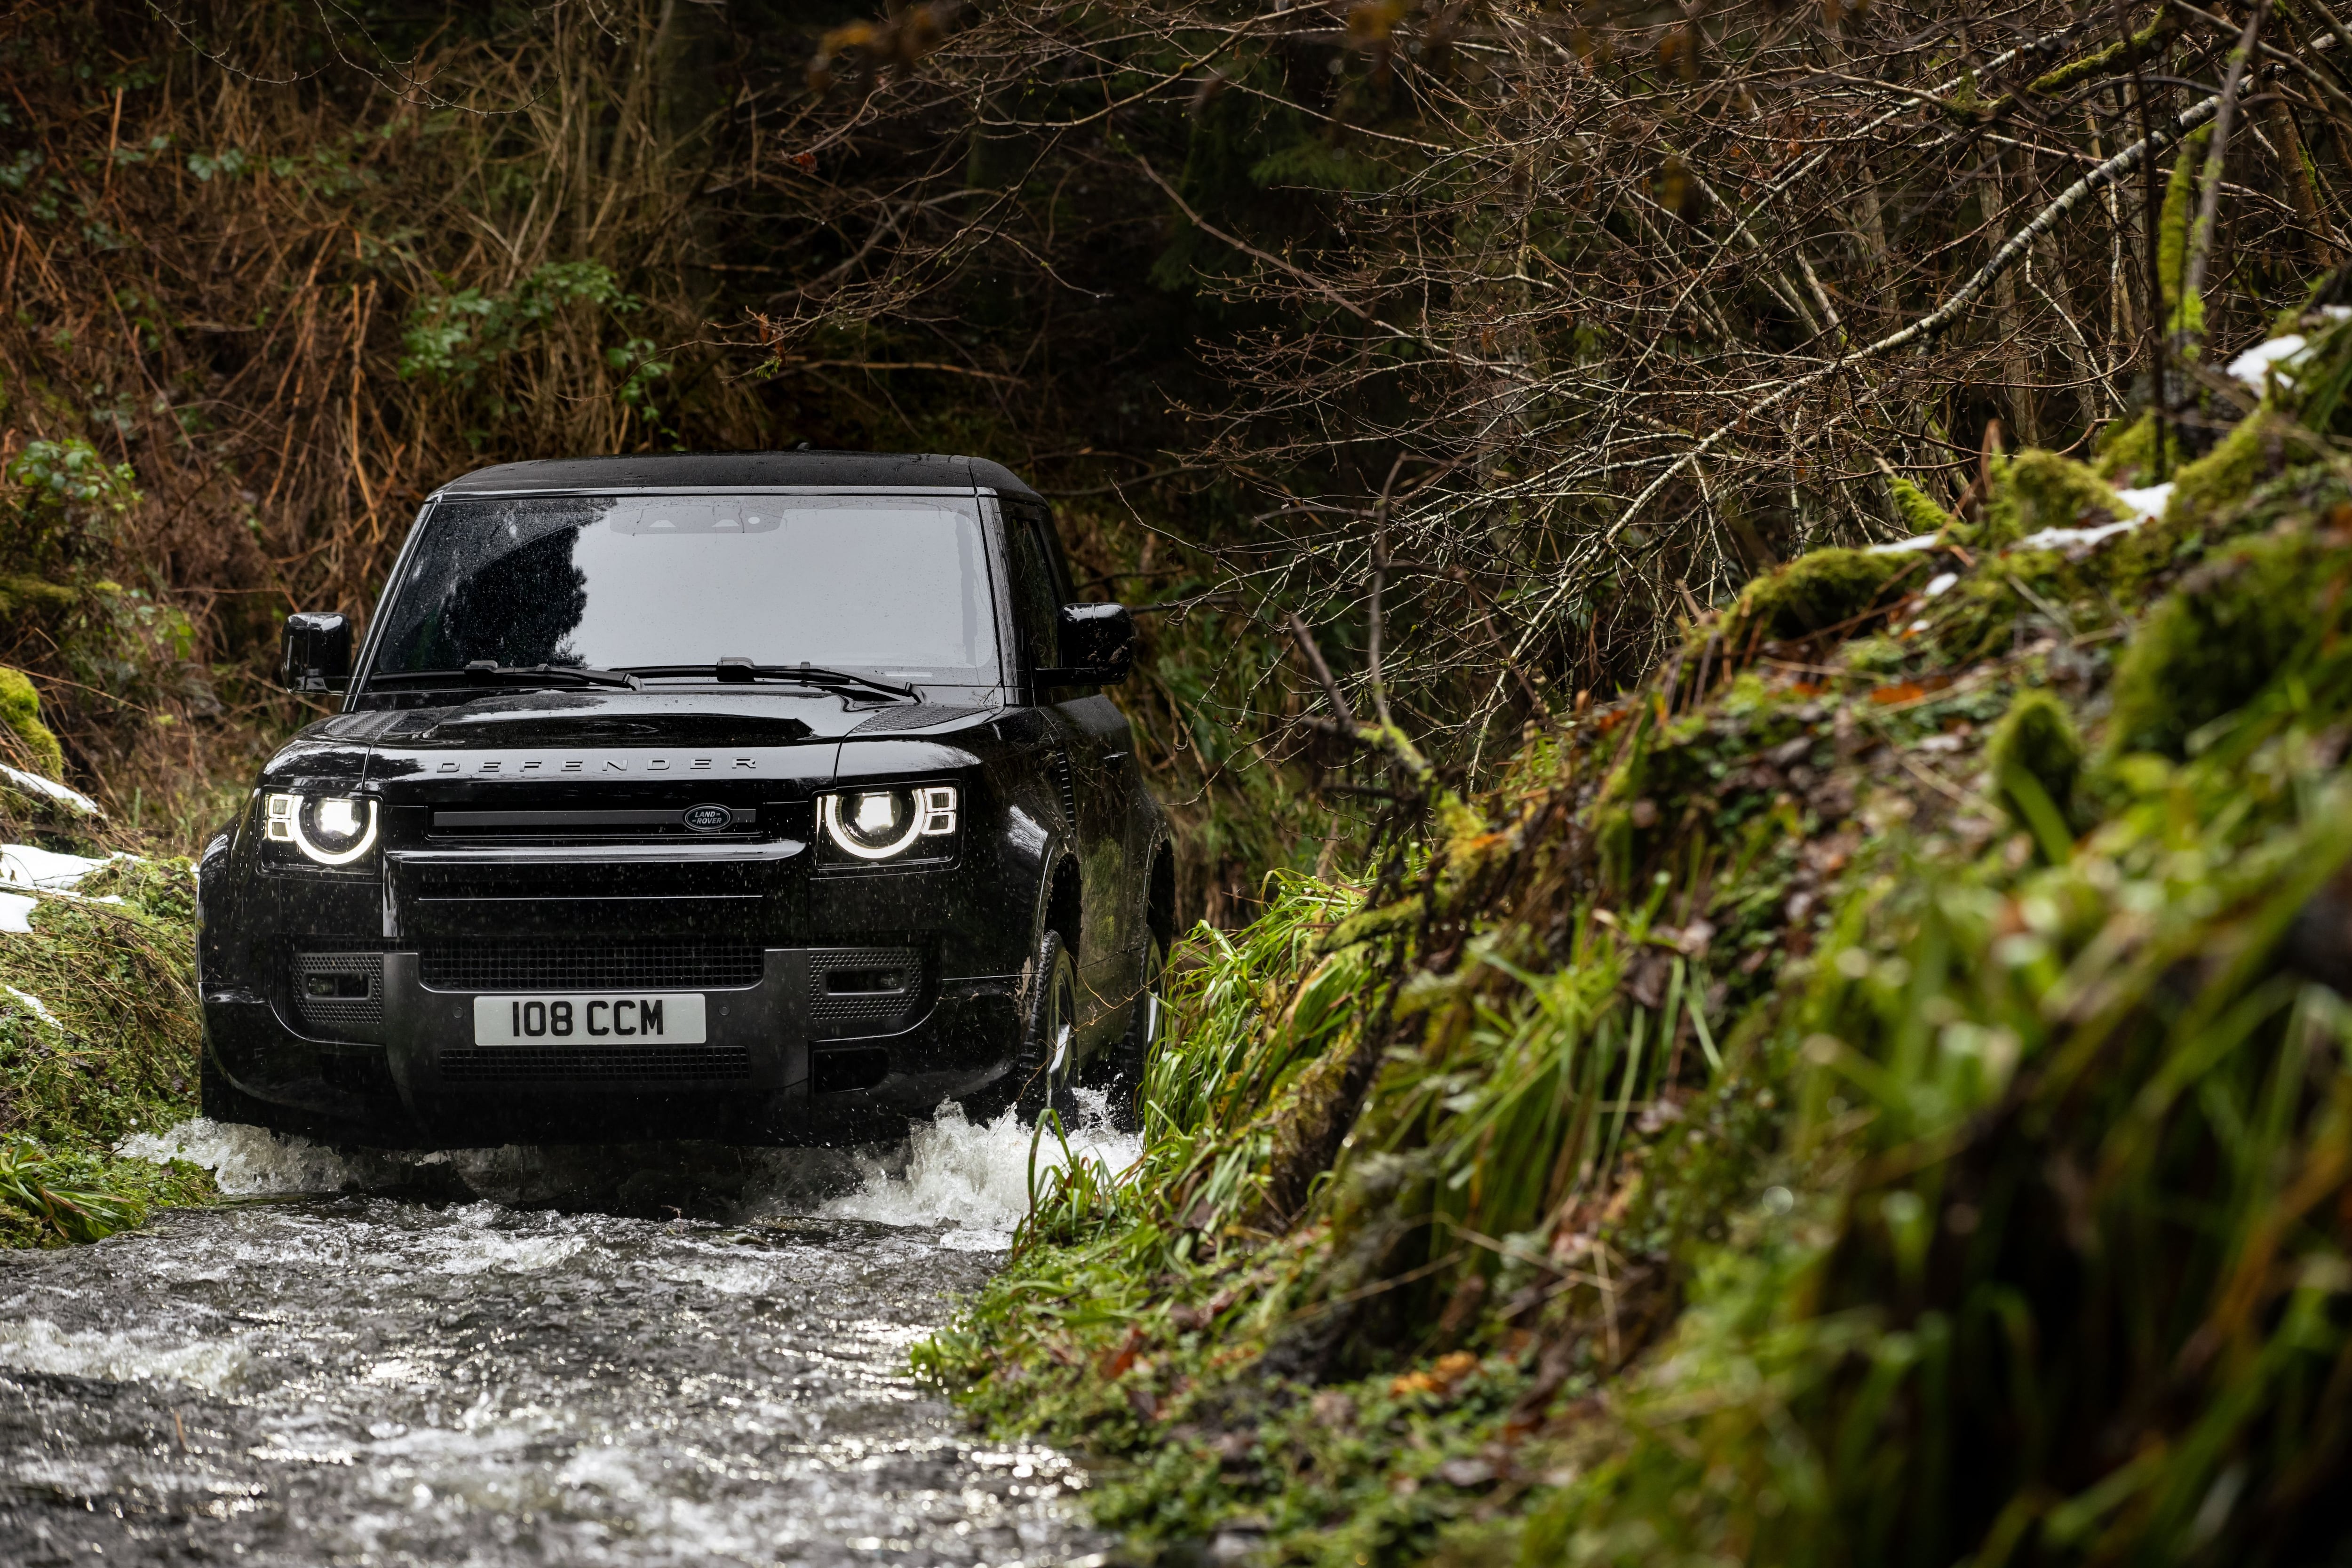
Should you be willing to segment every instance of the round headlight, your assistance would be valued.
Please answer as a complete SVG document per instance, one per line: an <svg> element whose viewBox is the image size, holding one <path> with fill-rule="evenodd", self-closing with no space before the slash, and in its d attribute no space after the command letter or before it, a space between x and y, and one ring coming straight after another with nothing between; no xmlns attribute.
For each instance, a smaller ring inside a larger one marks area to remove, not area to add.
<svg viewBox="0 0 2352 1568"><path fill-rule="evenodd" d="M832 843L856 858L880 861L905 854L921 839L953 835L957 820L957 797L954 786L920 786L910 788L881 786L823 795L820 808L823 824Z"/></svg>
<svg viewBox="0 0 2352 1568"><path fill-rule="evenodd" d="M306 858L320 865L338 866L352 863L367 853L374 845L377 830L377 804L373 798L275 794L265 796L265 839L290 844Z"/></svg>

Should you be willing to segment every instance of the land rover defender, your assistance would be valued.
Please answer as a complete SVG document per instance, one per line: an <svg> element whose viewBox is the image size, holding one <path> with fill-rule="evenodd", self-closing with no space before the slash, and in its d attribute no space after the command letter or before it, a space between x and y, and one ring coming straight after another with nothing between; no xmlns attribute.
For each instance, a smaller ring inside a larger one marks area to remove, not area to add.
<svg viewBox="0 0 2352 1568"><path fill-rule="evenodd" d="M201 857L199 935L205 1114L348 1142L411 1147L686 1138L751 1143L839 1142L889 1135L950 1099L977 1117L1055 1104L1084 1071L1132 1085L1160 1012L1152 991L1173 929L1167 823L1140 778L1128 721L1103 692L1128 674L1134 632L1126 608L1079 601L1045 500L1003 467L973 458L808 452L595 458L500 464L464 475L424 502L362 640L341 614L298 613L285 624L283 678L295 690L342 699L269 759L239 814Z"/></svg>

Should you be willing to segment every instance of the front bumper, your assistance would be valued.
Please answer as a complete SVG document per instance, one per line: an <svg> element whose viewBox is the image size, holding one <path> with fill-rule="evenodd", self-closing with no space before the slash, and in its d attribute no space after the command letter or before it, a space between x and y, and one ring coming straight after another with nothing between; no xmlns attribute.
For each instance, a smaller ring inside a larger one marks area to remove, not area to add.
<svg viewBox="0 0 2352 1568"><path fill-rule="evenodd" d="M207 1047L223 1077L263 1105L273 1127L312 1136L385 1147L446 1147L690 1139L755 1144L836 1143L891 1136L948 1099L982 1110L1009 1072L1018 1042L1017 976L927 979L882 1034L856 1034L856 1009L828 993L829 976L867 958L865 949L765 948L752 984L703 988L707 1039L692 1046L584 1040L534 1046L476 1046L472 1020L476 995L529 994L529 989L489 984L471 988L425 974L416 950L368 954L376 1003L363 1027L326 1027L292 995L208 988L203 999Z"/></svg>

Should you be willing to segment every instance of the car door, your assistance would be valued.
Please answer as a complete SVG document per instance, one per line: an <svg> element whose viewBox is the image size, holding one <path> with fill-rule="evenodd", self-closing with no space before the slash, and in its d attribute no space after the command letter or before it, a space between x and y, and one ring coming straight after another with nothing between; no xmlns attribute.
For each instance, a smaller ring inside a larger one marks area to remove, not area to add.
<svg viewBox="0 0 2352 1568"><path fill-rule="evenodd" d="M1051 717L1058 740L1057 781L1081 867L1082 926L1077 954L1083 1038L1088 1048L1124 1025L1130 993L1139 901L1132 894L1130 802L1137 775L1129 722L1099 687L1033 684L1034 700ZM1058 665L1057 620L1059 605L1075 601L1066 563L1045 507L1014 501L1006 510L1008 541L1018 595L1026 668L1032 671Z"/></svg>

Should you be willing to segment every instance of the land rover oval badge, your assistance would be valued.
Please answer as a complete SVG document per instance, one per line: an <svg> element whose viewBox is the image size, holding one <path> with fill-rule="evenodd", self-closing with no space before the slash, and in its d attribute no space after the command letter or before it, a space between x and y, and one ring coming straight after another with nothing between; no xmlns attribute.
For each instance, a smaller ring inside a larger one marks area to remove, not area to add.
<svg viewBox="0 0 2352 1568"><path fill-rule="evenodd" d="M733 823L733 814L729 807L715 804L703 804L688 809L683 816L684 825L691 831L701 833L712 833L724 830Z"/></svg>

